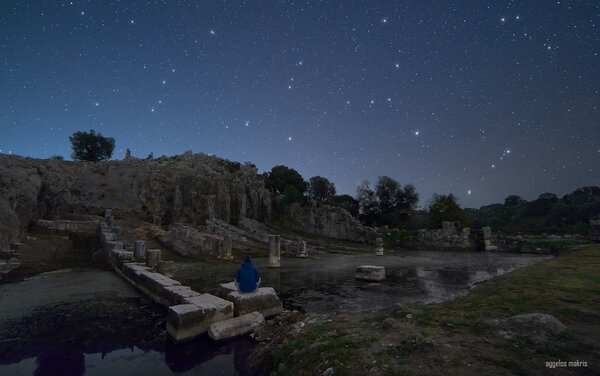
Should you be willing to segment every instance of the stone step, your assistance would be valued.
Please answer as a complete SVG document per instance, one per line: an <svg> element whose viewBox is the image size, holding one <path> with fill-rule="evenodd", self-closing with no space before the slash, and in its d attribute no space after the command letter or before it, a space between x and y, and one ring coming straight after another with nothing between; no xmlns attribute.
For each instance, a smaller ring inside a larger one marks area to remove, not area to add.
<svg viewBox="0 0 600 376"><path fill-rule="evenodd" d="M230 302L210 294L202 294L202 295L191 297L186 299L186 304L182 304L169 307L169 311L167 319L167 332L172 339L176 342L184 341L207 332L209 327L213 323L229 319L233 317L233 304Z"/></svg>
<svg viewBox="0 0 600 376"><path fill-rule="evenodd" d="M208 335L211 339L218 341L251 333L259 326L265 323L265 318L260 312L252 312L237 317L217 322L211 324L208 330Z"/></svg>
<svg viewBox="0 0 600 376"><path fill-rule="evenodd" d="M281 302L273 288L269 287L261 287L256 292L250 293L240 293L236 287L234 281L226 284L220 284L221 288L219 294L221 297L234 303L234 315L239 316L256 311L261 313L264 317L268 317L279 314L283 310Z"/></svg>

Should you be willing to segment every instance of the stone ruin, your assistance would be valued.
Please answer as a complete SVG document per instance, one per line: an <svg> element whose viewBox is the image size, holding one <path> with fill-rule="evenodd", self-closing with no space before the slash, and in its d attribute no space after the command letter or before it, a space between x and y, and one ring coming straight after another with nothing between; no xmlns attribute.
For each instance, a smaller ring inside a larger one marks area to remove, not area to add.
<svg viewBox="0 0 600 376"><path fill-rule="evenodd" d="M274 268L280 268L280 235L271 235L269 239L269 250L268 263L269 267Z"/></svg>
<svg viewBox="0 0 600 376"><path fill-rule="evenodd" d="M384 254L383 242L383 238L379 237L377 237L375 242L376 244L376 250L375 252L376 256L383 256Z"/></svg>
<svg viewBox="0 0 600 376"><path fill-rule="evenodd" d="M462 249L466 250L475 248L475 244L471 236L470 228L466 228L460 229L460 226L458 222L443 221L441 229L431 230L426 230L422 229L418 231L417 238L419 246L423 246L431 248L458 249Z"/></svg>

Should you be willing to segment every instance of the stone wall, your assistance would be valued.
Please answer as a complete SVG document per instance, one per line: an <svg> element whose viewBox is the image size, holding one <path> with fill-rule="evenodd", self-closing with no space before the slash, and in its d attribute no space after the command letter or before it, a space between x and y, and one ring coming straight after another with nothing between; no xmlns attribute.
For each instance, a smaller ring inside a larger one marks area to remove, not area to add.
<svg viewBox="0 0 600 376"><path fill-rule="evenodd" d="M460 228L459 222L442 222L442 229L430 230L419 230L417 236L417 246L420 248L445 249L468 250L472 250L476 248L475 240L471 236L471 232L470 228Z"/></svg>

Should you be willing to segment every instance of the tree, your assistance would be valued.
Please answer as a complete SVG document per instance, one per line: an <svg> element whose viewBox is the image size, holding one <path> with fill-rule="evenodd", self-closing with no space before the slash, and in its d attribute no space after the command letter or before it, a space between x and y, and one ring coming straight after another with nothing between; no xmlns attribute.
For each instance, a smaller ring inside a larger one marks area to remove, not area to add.
<svg viewBox="0 0 600 376"><path fill-rule="evenodd" d="M322 203L336 195L335 185L326 178L319 176L315 176L309 179L308 190L308 197L314 201L318 203Z"/></svg>
<svg viewBox="0 0 600 376"><path fill-rule="evenodd" d="M387 176L381 176L378 181L375 192L379 202L380 214L379 225L389 225L397 227L405 223L410 219L410 215L415 211L418 200L418 195L414 187L410 184L402 188L398 182Z"/></svg>
<svg viewBox="0 0 600 376"><path fill-rule="evenodd" d="M375 225L380 212L379 204L374 191L369 187L369 182L365 180L357 188L357 200L359 208L359 218L362 223L366 225Z"/></svg>
<svg viewBox="0 0 600 376"><path fill-rule="evenodd" d="M505 198L504 206L515 206L528 201L525 200L517 195L511 195Z"/></svg>
<svg viewBox="0 0 600 376"><path fill-rule="evenodd" d="M428 211L431 219L431 226L435 228L439 228L443 221L455 221L460 223L463 227L467 227L469 223L468 217L461 207L458 205L456 197L453 194L443 195L434 194L433 198L428 207Z"/></svg>
<svg viewBox="0 0 600 376"><path fill-rule="evenodd" d="M307 184L299 173L295 170L282 165L271 168L271 172L266 175L266 186L278 194L283 194L287 203L301 202L307 188Z"/></svg>
<svg viewBox="0 0 600 376"><path fill-rule="evenodd" d="M327 202L332 206L339 207L345 209L354 217L358 217L359 213L359 205L358 201L349 195L345 194L346 195L337 195L331 198Z"/></svg>
<svg viewBox="0 0 600 376"><path fill-rule="evenodd" d="M71 156L74 160L89 161L95 161L108 160L112 155L115 145L115 139L110 137L106 138L99 133L96 134L94 130L90 130L90 133L84 132L76 132L69 138L72 145L73 152Z"/></svg>

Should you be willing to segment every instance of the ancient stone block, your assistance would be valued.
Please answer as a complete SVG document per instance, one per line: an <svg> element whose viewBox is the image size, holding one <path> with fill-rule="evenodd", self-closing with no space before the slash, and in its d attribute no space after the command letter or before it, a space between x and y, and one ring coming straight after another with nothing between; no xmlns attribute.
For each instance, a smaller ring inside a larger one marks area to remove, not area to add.
<svg viewBox="0 0 600 376"><path fill-rule="evenodd" d="M145 241L141 240L135 240L134 243L134 258L137 260L145 260L146 256L146 254Z"/></svg>
<svg viewBox="0 0 600 376"><path fill-rule="evenodd" d="M173 261L161 261L158 263L157 270L158 272L170 278L173 277L175 269L175 262Z"/></svg>
<svg viewBox="0 0 600 376"><path fill-rule="evenodd" d="M133 252L127 251L120 249L113 249L110 254L113 259L117 261L129 261L133 260Z"/></svg>
<svg viewBox="0 0 600 376"><path fill-rule="evenodd" d="M361 266L357 266L355 274L355 279L369 281L381 281L385 280L385 269L383 266L363 265Z"/></svg>
<svg viewBox="0 0 600 376"><path fill-rule="evenodd" d="M201 294L193 290L187 286L182 286L170 286L164 287L165 294L164 295L169 302L168 306L182 304L186 304L186 299L194 297L201 295Z"/></svg>
<svg viewBox="0 0 600 376"><path fill-rule="evenodd" d="M233 304L225 300L209 294L203 294L186 299L187 304L176 305L170 307L167 319L167 333L177 342L189 339L206 332L212 323L228 319L233 317Z"/></svg>
<svg viewBox="0 0 600 376"><path fill-rule="evenodd" d="M157 267L160 261L160 256L161 250L159 249L150 249L146 251L146 266L154 268L155 267Z"/></svg>
<svg viewBox="0 0 600 376"><path fill-rule="evenodd" d="M301 258L308 257L307 251L306 248L306 241L302 240L297 243L297 249L296 256Z"/></svg>
<svg viewBox="0 0 600 376"><path fill-rule="evenodd" d="M105 218L113 216L112 215L112 209L108 208L106 209L105 210Z"/></svg>
<svg viewBox="0 0 600 376"><path fill-rule="evenodd" d="M171 286L177 286L181 285L180 282L164 276L159 273L145 271L139 273L138 282L138 287L144 291L154 300L161 304L168 306L169 304L168 293L164 288Z"/></svg>
<svg viewBox="0 0 600 376"><path fill-rule="evenodd" d="M116 241L116 234L115 234L111 232L103 232L102 235L103 239L105 242L110 241Z"/></svg>
<svg viewBox="0 0 600 376"><path fill-rule="evenodd" d="M133 263L123 263L120 269L124 275L134 283L138 284L140 277L141 273L146 272L151 272L151 269L145 266Z"/></svg>
<svg viewBox="0 0 600 376"><path fill-rule="evenodd" d="M219 256L220 258L227 259L232 259L232 237L229 235L225 235L223 241L223 246L221 250L221 254Z"/></svg>
<svg viewBox="0 0 600 376"><path fill-rule="evenodd" d="M253 312L233 318L217 322L210 325L208 332L208 336L212 339L216 341L222 340L251 333L259 326L265 323L264 316L258 312Z"/></svg>
<svg viewBox="0 0 600 376"><path fill-rule="evenodd" d="M269 259L268 261L269 267L276 268L280 267L280 235L270 235L269 238Z"/></svg>
<svg viewBox="0 0 600 376"><path fill-rule="evenodd" d="M238 316L255 311L260 312L263 316L267 317L275 315L282 311L282 305L274 289L270 287L261 287L256 292L250 293L240 293L236 287L234 281L226 284L221 284L221 289L219 293L223 298L234 303L234 315Z"/></svg>
<svg viewBox="0 0 600 376"><path fill-rule="evenodd" d="M376 255L379 256L383 256L384 254L383 242L383 238L379 237L377 237L375 243L376 241Z"/></svg>
<svg viewBox="0 0 600 376"><path fill-rule="evenodd" d="M488 226L482 227L482 231L484 240L490 240L492 237L492 232L490 227Z"/></svg>

